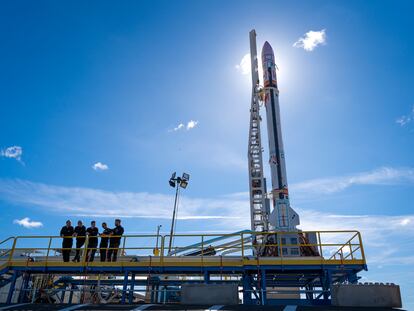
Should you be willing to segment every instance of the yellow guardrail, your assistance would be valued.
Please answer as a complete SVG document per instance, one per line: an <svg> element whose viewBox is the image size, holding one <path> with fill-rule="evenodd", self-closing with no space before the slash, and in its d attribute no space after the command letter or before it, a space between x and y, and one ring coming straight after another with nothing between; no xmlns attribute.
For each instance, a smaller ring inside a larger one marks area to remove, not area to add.
<svg viewBox="0 0 414 311"><path fill-rule="evenodd" d="M365 257L361 234L357 231L350 231L345 230L341 231L266 232L254 232L246 231L229 234L177 234L172 236L168 235L137 235L111 236L112 241L108 247L100 247L99 243L90 244L91 237L63 237L67 239L73 239L74 247L62 247L62 236L22 236L12 237L0 243L0 251L5 255L0 257L0 264L6 262L10 265L62 265L62 252L66 250L71 253L69 255L72 260L77 250L80 255L79 262L65 262L63 265L130 265L145 265L150 264L164 265L181 263L179 265L190 264L199 265L212 264L216 265L218 260L222 264L233 262L240 264L249 264L263 262L270 263L297 264L365 264ZM298 248L300 256L287 255L289 248ZM112 262L102 261L103 257L112 253ZM85 244L76 248L76 241L84 238ZM12 247L2 249L6 242L12 242ZM117 264L113 263L113 252L117 252ZM169 244L171 238L174 245L170 250L165 246ZM255 240L265 241L264 245L256 245ZM97 252L93 263L91 261L92 252ZM121 238L120 244L113 243L115 238Z"/></svg>

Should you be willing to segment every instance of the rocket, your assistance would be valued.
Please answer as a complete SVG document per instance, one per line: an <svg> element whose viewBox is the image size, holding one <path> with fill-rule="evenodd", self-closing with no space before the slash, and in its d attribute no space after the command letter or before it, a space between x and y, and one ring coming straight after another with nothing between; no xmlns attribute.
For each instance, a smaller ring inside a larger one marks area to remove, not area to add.
<svg viewBox="0 0 414 311"><path fill-rule="evenodd" d="M271 172L272 193L273 209L269 217L269 222L273 229L283 231L297 231L296 226L299 225L299 216L290 206L287 179L285 157L281 128L278 85L277 81L275 59L273 50L270 44L266 41L263 46L262 53L264 103L266 110L267 127L270 157L269 161Z"/></svg>

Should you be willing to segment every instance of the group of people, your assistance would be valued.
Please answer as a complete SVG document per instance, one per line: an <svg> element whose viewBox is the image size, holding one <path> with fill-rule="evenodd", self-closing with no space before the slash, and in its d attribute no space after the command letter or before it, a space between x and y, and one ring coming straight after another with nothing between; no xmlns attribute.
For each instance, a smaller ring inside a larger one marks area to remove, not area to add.
<svg viewBox="0 0 414 311"><path fill-rule="evenodd" d="M118 251L123 233L124 233L124 229L121 225L121 219L116 219L114 228L110 229L104 221L102 225L103 232L99 233L99 230L96 226L96 221L91 221L91 226L87 228L83 225L82 221L79 220L75 229L72 225L70 220L66 220L66 225L61 228L60 235L63 239L62 242L62 254L64 262L70 262L70 256L73 244L73 237L76 237L76 254L72 261L75 262L79 262L81 255L81 249L84 245L87 237L88 237L86 260L93 263L97 250L99 249L100 253L100 261L103 262L107 261L109 262L117 260ZM100 237L100 243L98 248L98 237Z"/></svg>

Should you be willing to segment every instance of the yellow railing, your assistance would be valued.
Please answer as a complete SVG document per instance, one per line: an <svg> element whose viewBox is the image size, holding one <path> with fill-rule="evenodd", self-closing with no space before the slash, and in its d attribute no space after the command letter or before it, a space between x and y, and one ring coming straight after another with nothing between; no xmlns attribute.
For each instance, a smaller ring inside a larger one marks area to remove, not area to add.
<svg viewBox="0 0 414 311"><path fill-rule="evenodd" d="M295 232L254 232L244 231L239 233L227 234L177 234L173 236L167 235L124 235L119 245L110 244L107 249L99 248L99 244L95 247L90 247L90 238L86 235L83 247L76 248L76 238L66 237L73 239L73 248L62 248L62 236L24 236L12 237L0 243L0 248L6 256L0 257L0 263L19 264L33 265L41 263L47 265L62 262L62 250L70 251L70 260L74 257L76 250L80 251L79 265L91 264L89 255L95 250L96 254L93 265L102 260L101 254L106 254L110 251L117 251L117 261L133 263L142 261L144 257L149 258L160 264L164 264L166 260L176 260L173 258L186 258L186 262L192 258L197 262L204 262L212 259L214 255L221 260L225 259L246 258L254 259L271 258L284 261L293 260L306 262L333 263L365 263L365 256L360 232L356 231L317 231ZM286 250L296 248L302 256L293 256ZM1 249L6 241L13 242L12 247L5 249ZM255 239L267 242L260 247L255 243ZM168 247L171 237L174 246L169 250ZM70 265L79 264L70 262Z"/></svg>

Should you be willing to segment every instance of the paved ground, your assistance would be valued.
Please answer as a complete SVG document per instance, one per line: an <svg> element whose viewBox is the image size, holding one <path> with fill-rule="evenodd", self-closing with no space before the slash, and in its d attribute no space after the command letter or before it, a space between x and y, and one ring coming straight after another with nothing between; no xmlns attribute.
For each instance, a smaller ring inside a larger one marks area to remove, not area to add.
<svg viewBox="0 0 414 311"><path fill-rule="evenodd" d="M224 306L220 305L212 306L200 306L190 305L186 306L182 305L153 305L149 304L139 305L82 305L52 304L20 304L10 305L0 304L0 310L14 311L18 310L23 311L70 311L75 310L80 311L117 310L121 311L126 310L130 311L149 310L180 310L203 311L214 311L218 310L235 311L314 311L337 311L341 310L346 311L382 311L401 310L403 309L381 308L365 308L345 307L323 306L306 307L300 306L246 306L242 305L230 306Z"/></svg>

